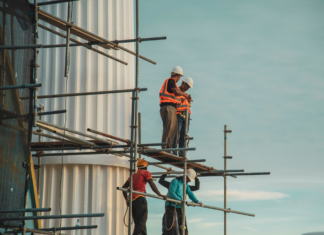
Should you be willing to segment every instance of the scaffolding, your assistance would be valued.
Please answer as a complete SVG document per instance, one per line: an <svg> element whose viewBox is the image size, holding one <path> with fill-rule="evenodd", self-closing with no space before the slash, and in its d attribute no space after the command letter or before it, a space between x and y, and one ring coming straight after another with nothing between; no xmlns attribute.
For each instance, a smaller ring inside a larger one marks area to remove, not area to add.
<svg viewBox="0 0 324 235"><path fill-rule="evenodd" d="M133 193L144 195L161 200L162 198L151 194L134 191L133 186L132 176L136 171L136 161L144 155L159 161L148 163L167 171L165 172L152 172L153 177L157 178L164 174L171 178L178 174L183 174L183 200L179 201L171 199L166 199L183 205L183 217L181 229L183 235L185 230L186 206L202 207L224 212L224 235L227 235L227 213L233 213L255 217L255 214L237 211L227 208L227 176L234 177L252 175L269 175L271 172L263 172L245 173L243 169L227 170L227 159L233 159L227 155L227 134L233 132L224 125L224 169L220 170L200 163L207 161L204 159L188 160L186 151L193 151L197 148L188 148L189 140L194 139L188 136L188 110L186 110L185 144L184 148L162 149L149 148L153 146L165 146L167 143L141 143L141 117L138 111L139 93L148 89L139 87L139 58L155 65L157 63L139 54L139 42L167 39L164 37L141 38L139 34L139 0L135 0L135 28L136 38L110 41L75 25L71 21L71 0L52 1L39 3L34 0L34 32L38 36L38 27L66 39L66 44L44 45L38 44L37 36L35 36L34 44L18 45L6 45L5 39L0 47L2 54L3 62L7 58L5 54L10 50L34 49L34 54L32 78L30 84L14 84L6 86L1 84L0 90L19 89L29 89L29 96L19 97L19 102L25 101L29 102L29 113L26 115L3 110L1 114L1 125L28 133L28 143L30 151L37 152L31 155L31 169L34 169L32 157L39 158L38 169L40 172L41 158L50 156L79 155L110 154L128 157L130 162L129 189L116 188L127 193L130 199ZM38 96L37 91L42 84L37 83L37 76L38 64L37 60L39 48L66 47L64 77L68 78L70 55L70 46L81 46L107 57L124 65L129 63L92 47L93 44L105 49L114 50L122 50L135 56L135 87L131 89L63 94L55 94ZM129 140L88 128L88 134L52 124L41 120L42 115L66 114L66 110L60 110L45 112L43 107L37 107L37 99L51 99L65 97L126 93L132 93L131 130L131 139ZM224 178L224 208L217 207L188 202L186 198L186 172L188 168L194 169L199 177L214 177L219 176ZM21 220L37 220L39 225L39 219L68 218L104 216L103 213L97 214L58 215L48 216L29 216L6 218L0 217L0 221ZM34 230L23 227L18 228L10 227L16 233L34 232L48 234L56 234L59 230L86 229L97 228L96 224L88 226L51 228ZM57 4L67 2L68 10L67 21L40 9L39 7L48 4ZM28 121L29 129L4 123L3 120L24 118ZM13 10L6 7L6 1L1 9L8 14L25 19L26 16L20 15ZM66 35L62 34L39 23L39 19L67 32ZM19 212L32 212L49 211L51 208L36 208L32 209L20 209ZM120 43L131 43L135 42L135 52L121 46ZM132 210L132 200L129 200L129 210L128 223L131 224ZM184 157L179 157L168 152L171 151L184 151ZM31 143L32 134L39 136L39 142ZM87 44L71 38L71 34L87 41ZM43 136L57 141L45 142L41 141ZM177 171L169 167L165 167L166 164L182 169L182 171ZM132 227L128 226L128 235L132 234ZM52 133L52 135L44 134L42 129ZM1 213L14 213L18 210L7 211ZM38 127L39 131L32 131L33 127ZM100 138L90 134L100 135L106 138ZM80 135L87 138L86 140L75 136ZM36 182L34 173L31 178ZM40 120L37 120L36 116L40 116ZM49 150L52 153L44 153ZM62 151L74 151L64 153Z"/></svg>

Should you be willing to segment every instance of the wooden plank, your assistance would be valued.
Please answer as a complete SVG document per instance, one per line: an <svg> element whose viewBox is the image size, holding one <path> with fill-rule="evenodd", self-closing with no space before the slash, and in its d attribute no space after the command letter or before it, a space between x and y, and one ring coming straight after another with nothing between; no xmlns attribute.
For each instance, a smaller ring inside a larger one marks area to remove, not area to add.
<svg viewBox="0 0 324 235"><path fill-rule="evenodd" d="M153 153L143 153L141 154L152 158L153 158L162 162L170 162L170 160L173 161L180 162L182 161L182 157L179 157L169 153L163 152L155 152ZM191 168L198 172L201 171L205 171L209 169L207 168L201 164L197 163L187 163L187 168ZM169 164L175 167L183 169L183 165L175 164Z"/></svg>
<svg viewBox="0 0 324 235"><path fill-rule="evenodd" d="M38 11L38 15L39 19L65 31L67 30L67 26L65 22L62 20L57 20L59 19L53 17L48 13L44 11L39 9ZM85 30L81 30L81 28L77 26L73 25L72 24L71 30L71 34L72 34L86 40L90 42L100 42L102 41L100 37L99 36L95 37L92 35L86 33ZM108 44L102 44L98 46L100 46L107 49L113 49L118 50L118 48Z"/></svg>
<svg viewBox="0 0 324 235"><path fill-rule="evenodd" d="M40 208L38 196L37 191L36 175L35 174L34 165L32 156L30 153L30 189L31 195L30 195L32 202L33 207L36 208ZM41 220L37 219L39 220L34 220L34 224L36 229L41 229ZM40 214L40 212L34 212L38 217Z"/></svg>

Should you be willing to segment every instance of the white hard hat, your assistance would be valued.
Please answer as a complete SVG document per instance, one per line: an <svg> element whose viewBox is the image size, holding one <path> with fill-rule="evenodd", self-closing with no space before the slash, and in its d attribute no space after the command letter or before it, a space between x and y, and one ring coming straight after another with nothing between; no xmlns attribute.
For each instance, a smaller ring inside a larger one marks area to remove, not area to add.
<svg viewBox="0 0 324 235"><path fill-rule="evenodd" d="M191 181L193 181L195 179L196 175L196 173L194 169L188 169L187 172L187 174L186 174Z"/></svg>
<svg viewBox="0 0 324 235"><path fill-rule="evenodd" d="M185 77L182 81L188 84L191 89L193 86L193 79L190 77Z"/></svg>
<svg viewBox="0 0 324 235"><path fill-rule="evenodd" d="M181 67L180 66L176 66L172 68L171 73L173 75L179 74L179 75L183 76L183 71Z"/></svg>

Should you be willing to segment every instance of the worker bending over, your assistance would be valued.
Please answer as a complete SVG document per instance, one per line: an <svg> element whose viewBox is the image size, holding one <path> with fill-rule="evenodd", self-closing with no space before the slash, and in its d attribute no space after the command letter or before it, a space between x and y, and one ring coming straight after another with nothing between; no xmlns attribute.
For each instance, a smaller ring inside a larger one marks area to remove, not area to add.
<svg viewBox="0 0 324 235"><path fill-rule="evenodd" d="M147 214L148 216L147 202L144 195L141 195L134 193L132 195L132 214L135 225L134 232L133 230L133 235L146 235L147 233L146 228ZM132 175L133 186L133 190L146 193L146 183L148 182L153 191L159 196L163 197L164 200L166 200L166 195L161 195L159 191L153 181L151 173L147 171L148 163L144 159L140 159L137 163L138 171ZM123 188L129 188L129 177L123 186ZM129 202L127 198L127 193L123 191L123 195L126 201L127 205L129 205Z"/></svg>
<svg viewBox="0 0 324 235"><path fill-rule="evenodd" d="M191 102L187 102L189 101L183 96L180 96L181 100L181 103L177 105L177 131L174 138L172 146L172 148L177 148L178 142L179 144L179 148L184 148L186 129L186 122L185 115L187 109L188 111L188 130L189 132L189 127L191 111L190 109L191 105ZM182 84L179 88L182 92L186 93L187 90L193 86L193 79L190 77L186 77L182 80ZM184 156L184 151L179 151L179 156ZM177 151L173 151L173 155L177 155Z"/></svg>
<svg viewBox="0 0 324 235"><path fill-rule="evenodd" d="M159 182L160 184L168 189L169 189L170 184L171 183L165 180L167 174L162 174L159 180ZM189 187L192 192L200 189L200 182L197 176L195 178L195 185L193 186L189 186ZM162 235L166 235L167 233L165 219L165 212L162 219ZM176 235L176 233L173 234Z"/></svg>
<svg viewBox="0 0 324 235"><path fill-rule="evenodd" d="M191 96L183 92L178 88L177 83L183 75L183 69L179 66L175 66L171 71L171 77L165 80L162 86L159 94L160 100L160 113L163 123L162 143L167 143L167 146L162 146L162 148L171 148L176 131L177 125L177 114L176 116L177 108L177 104L181 104L181 99L176 96L182 96L190 102L191 100Z"/></svg>
<svg viewBox="0 0 324 235"><path fill-rule="evenodd" d="M173 235L176 226L175 225L175 220L174 213L176 210L178 217L178 222L179 228L181 228L183 215L181 207L183 205L167 201L166 204L166 208L165 212L166 222L167 235ZM182 177L178 177L172 180L170 184L167 196L167 198L183 201L183 175ZM196 203L199 203L203 207L203 203L198 201L194 194L192 192L188 184L188 182L192 181L194 180L196 176L196 172L192 169L188 169L186 175L186 193L191 200ZM185 231L185 235L188 235L187 223L185 223L186 225ZM183 235L182 233L182 229L180 229L180 234Z"/></svg>

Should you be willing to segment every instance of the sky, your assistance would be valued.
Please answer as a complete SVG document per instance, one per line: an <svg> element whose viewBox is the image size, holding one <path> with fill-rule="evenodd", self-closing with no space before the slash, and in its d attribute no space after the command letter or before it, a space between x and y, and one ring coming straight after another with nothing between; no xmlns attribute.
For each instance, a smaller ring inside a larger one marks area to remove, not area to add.
<svg viewBox="0 0 324 235"><path fill-rule="evenodd" d="M162 134L162 123L159 112L159 98L158 93L164 80L168 78L173 66L182 66L185 75L194 78L194 87L188 91L194 101L192 107L192 120L189 133L194 139L189 145L197 149L188 153L188 159L207 159L206 164L218 169L223 169L224 144L223 135L224 124L233 132L228 135L228 155L234 158L228 161L228 169L243 169L247 172L271 172L270 176L241 176L236 179L228 177L228 207L235 210L256 214L255 218L232 213L228 215L228 234L251 235L255 234L272 235L319 234L324 231L323 197L324 193L324 118L324 1L311 0L307 1L293 0L279 1L252 1L246 0L216 1L172 0L157 1L141 0L140 5L140 37L167 36L167 40L140 43L140 54L156 61L157 66L140 60L140 86L149 90L140 94L139 110L142 115L142 143L160 142ZM223 212L199 208L187 208L189 234L223 234ZM201 190L195 193L198 199L208 205L219 207L223 207L223 178L219 177L201 178ZM147 223L148 234L155 235L161 234L161 226L164 207L163 201L148 199L149 215ZM150 172L161 171L159 168L149 167ZM167 194L166 188L158 186L162 193ZM148 186L148 193L152 193Z"/></svg>

